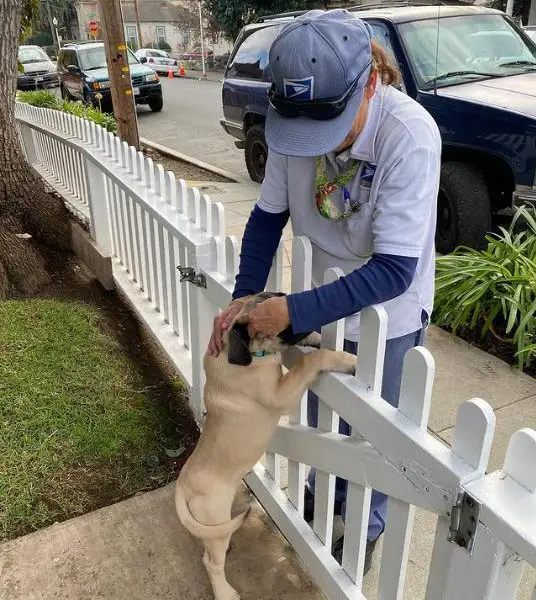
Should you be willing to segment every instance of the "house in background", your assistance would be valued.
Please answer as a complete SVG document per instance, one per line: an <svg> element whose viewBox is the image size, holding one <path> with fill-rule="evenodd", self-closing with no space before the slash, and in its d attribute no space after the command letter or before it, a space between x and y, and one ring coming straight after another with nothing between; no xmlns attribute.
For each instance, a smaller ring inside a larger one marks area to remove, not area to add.
<svg viewBox="0 0 536 600"><path fill-rule="evenodd" d="M140 21L141 35L144 47L156 47L160 44L168 44L172 53L180 53L189 50L199 42L199 17L196 11L189 10L183 6L161 0L138 0ZM76 4L81 40L91 40L90 23L94 20L97 24L97 30L95 34L95 39L102 39L102 34L98 4L95 0L78 0ZM139 35L134 4L133 0L123 0L122 6L126 43L134 50L139 48Z"/></svg>

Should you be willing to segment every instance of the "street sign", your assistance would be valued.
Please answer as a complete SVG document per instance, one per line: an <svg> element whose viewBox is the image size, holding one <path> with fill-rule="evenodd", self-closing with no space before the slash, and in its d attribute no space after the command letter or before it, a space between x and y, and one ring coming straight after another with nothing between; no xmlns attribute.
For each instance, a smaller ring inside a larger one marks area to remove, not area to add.
<svg viewBox="0 0 536 600"><path fill-rule="evenodd" d="M89 31L94 32L96 32L98 28L97 23L96 21L90 21L89 24Z"/></svg>

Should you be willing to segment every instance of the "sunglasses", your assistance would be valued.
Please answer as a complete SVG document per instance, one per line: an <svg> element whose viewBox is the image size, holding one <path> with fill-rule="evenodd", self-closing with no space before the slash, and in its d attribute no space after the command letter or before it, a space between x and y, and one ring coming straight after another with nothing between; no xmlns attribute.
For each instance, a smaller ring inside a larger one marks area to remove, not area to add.
<svg viewBox="0 0 536 600"><path fill-rule="evenodd" d="M268 95L269 101L274 110L284 117L289 118L306 117L315 120L330 120L339 116L344 112L349 100L357 88L361 77L371 67L371 61L361 71L353 82L348 90L338 97L328 99L307 101L299 101L288 99L277 92L275 87L275 83L273 83Z"/></svg>

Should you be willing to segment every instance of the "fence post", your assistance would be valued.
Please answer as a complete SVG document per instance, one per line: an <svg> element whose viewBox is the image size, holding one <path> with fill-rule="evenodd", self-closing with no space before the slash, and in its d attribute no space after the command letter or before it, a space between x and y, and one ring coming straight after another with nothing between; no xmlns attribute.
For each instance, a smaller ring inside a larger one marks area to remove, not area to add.
<svg viewBox="0 0 536 600"><path fill-rule="evenodd" d="M453 453L473 467L474 472L470 480L475 480L484 475L489 458L495 425L495 416L491 407L482 400L477 398L466 402L459 407L454 432ZM435 539L427 585L425 600L443 600L455 598L452 594L457 588L460 594L458 598L470 599L465 588L467 568L470 563L470 554L464 549L449 541L450 527L450 521L445 517L440 516L437 523ZM461 590L456 586L461 586Z"/></svg>
<svg viewBox="0 0 536 600"><path fill-rule="evenodd" d="M90 221L91 235L104 254L108 255L112 254L111 224L108 197L108 193L105 175L100 169L98 164L89 157L87 153L84 153L84 163L87 177L88 201L90 216Z"/></svg>
<svg viewBox="0 0 536 600"><path fill-rule="evenodd" d="M37 164L37 151L34 137L33 130L29 125L21 121L18 121L19 131L20 129L23 145L23 149L25 153L27 162L32 166Z"/></svg>
<svg viewBox="0 0 536 600"><path fill-rule="evenodd" d="M203 396L205 381L205 375L203 361L212 330L213 320L217 309L210 300L206 289L193 283L187 283L186 293L188 294L190 311L190 345L192 365L192 387L190 395L190 405L195 418L198 423L202 422L204 409ZM205 244L196 246L194 252L188 252L188 266L194 268L198 274L212 269L216 261L215 248L209 239Z"/></svg>

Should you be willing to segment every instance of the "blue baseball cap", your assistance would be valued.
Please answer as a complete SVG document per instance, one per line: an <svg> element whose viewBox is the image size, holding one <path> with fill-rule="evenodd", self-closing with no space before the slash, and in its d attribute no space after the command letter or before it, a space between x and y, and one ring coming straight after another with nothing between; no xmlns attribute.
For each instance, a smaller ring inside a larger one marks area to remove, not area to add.
<svg viewBox="0 0 536 600"><path fill-rule="evenodd" d="M283 28L274 41L270 49L269 62L273 79L266 125L266 138L269 148L281 154L293 156L320 156L335 149L343 142L349 132L363 98L369 78L372 61L371 46L372 31L369 25L342 8L328 11L316 10L305 13Z"/></svg>

